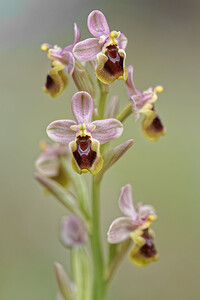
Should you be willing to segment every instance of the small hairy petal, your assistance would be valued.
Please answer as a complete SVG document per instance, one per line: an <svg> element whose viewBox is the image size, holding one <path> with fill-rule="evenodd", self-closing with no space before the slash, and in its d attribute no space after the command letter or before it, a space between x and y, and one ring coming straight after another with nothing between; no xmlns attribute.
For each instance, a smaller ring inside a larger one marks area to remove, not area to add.
<svg viewBox="0 0 200 300"><path fill-rule="evenodd" d="M52 139L55 143L56 142L64 144L70 144L68 143L75 139L75 132L70 129L70 126L75 125L76 125L76 122L72 120L58 120L49 124L47 128L47 134L51 140Z"/></svg>
<svg viewBox="0 0 200 300"><path fill-rule="evenodd" d="M90 123L92 118L93 112L93 100L89 94L89 93L82 91L74 94L71 100L71 105L73 114L78 124L86 124Z"/></svg>
<svg viewBox="0 0 200 300"><path fill-rule="evenodd" d="M107 233L108 237L108 242L111 243L118 243L123 241L130 237L130 233L134 230L134 226L133 221L131 218L122 217L115 219L112 223Z"/></svg>
<svg viewBox="0 0 200 300"><path fill-rule="evenodd" d="M73 53L74 55L78 60L83 62L90 61L96 58L97 55L100 51L101 53L102 45L99 44L99 39L95 38L90 38L76 44L73 49Z"/></svg>
<svg viewBox="0 0 200 300"><path fill-rule="evenodd" d="M120 137L123 131L123 126L121 122L113 118L108 119L98 120L91 123L96 126L95 130L92 133L92 137L99 141L101 145L102 144L105 143L111 140L113 140Z"/></svg>
<svg viewBox="0 0 200 300"><path fill-rule="evenodd" d="M132 220L134 220L136 219L138 214L137 213L133 205L132 192L132 188L130 184L125 185L127 186L122 187L120 192L119 199L119 207L123 214L128 217L132 218Z"/></svg>
<svg viewBox="0 0 200 300"><path fill-rule="evenodd" d="M103 35L108 36L110 32L109 27L107 23L106 19L103 13L97 10L93 10L89 15L87 21L88 28L90 32L93 36L97 37L97 38Z"/></svg>
<svg viewBox="0 0 200 300"><path fill-rule="evenodd" d="M125 35L121 33L120 34L118 38L117 37L118 42L118 45L119 49L125 50L127 45L128 41Z"/></svg>

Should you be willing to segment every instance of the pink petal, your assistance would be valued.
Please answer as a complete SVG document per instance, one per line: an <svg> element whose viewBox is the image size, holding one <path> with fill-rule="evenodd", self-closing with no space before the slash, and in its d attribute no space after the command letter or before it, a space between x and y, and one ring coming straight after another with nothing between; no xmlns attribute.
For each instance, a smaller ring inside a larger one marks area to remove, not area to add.
<svg viewBox="0 0 200 300"><path fill-rule="evenodd" d="M77 25L78 24L74 23L74 40L73 44L71 44L67 46L64 48L66 51L70 51L71 52L76 43L78 43L80 39L80 30Z"/></svg>
<svg viewBox="0 0 200 300"><path fill-rule="evenodd" d="M47 134L51 140L52 139L55 143L56 142L64 144L70 144L68 143L75 139L75 132L70 129L71 124L72 125L76 125L76 122L72 120L58 120L49 124L47 128Z"/></svg>
<svg viewBox="0 0 200 300"><path fill-rule="evenodd" d="M75 60L73 54L71 52L63 50L62 53L62 59L61 57L60 62L64 64L67 72L71 75L73 73L75 64Z"/></svg>
<svg viewBox="0 0 200 300"><path fill-rule="evenodd" d="M103 46L99 44L99 39L95 38L89 38L78 43L74 46L73 51L74 56L79 60L83 62L88 61L95 59L98 53L101 52L102 47Z"/></svg>
<svg viewBox="0 0 200 300"><path fill-rule="evenodd" d="M79 42L80 38L80 34L81 36L80 31L80 30L77 25L78 24L74 23L74 45Z"/></svg>
<svg viewBox="0 0 200 300"><path fill-rule="evenodd" d="M125 185L127 186L122 187L120 192L119 199L119 207L123 214L128 217L132 218L133 221L136 220L136 219L138 215L133 205L132 192L132 188L130 184Z"/></svg>
<svg viewBox="0 0 200 300"><path fill-rule="evenodd" d="M110 227L107 234L108 236L108 242L111 243L118 243L123 241L128 238L129 238L130 234L134 229L133 221L131 218L121 217L116 219L115 219L110 226Z"/></svg>
<svg viewBox="0 0 200 300"><path fill-rule="evenodd" d="M139 95L133 95L129 98L132 100L132 109L136 122L139 118L140 116L140 109L141 105L137 105L141 103L140 99L139 101L140 97Z"/></svg>
<svg viewBox="0 0 200 300"><path fill-rule="evenodd" d="M119 49L125 50L127 45L128 40L127 39L125 35L121 33L120 34L120 35L117 40L118 40L118 45Z"/></svg>
<svg viewBox="0 0 200 300"><path fill-rule="evenodd" d="M105 143L109 141L120 137L123 131L123 126L121 122L116 119L112 118L108 119L98 120L91 123L96 126L96 127L92 133L92 137L95 139L97 139L100 143L101 144Z"/></svg>
<svg viewBox="0 0 200 300"><path fill-rule="evenodd" d="M151 215L155 215L155 211L153 207L154 206L148 205L142 205L140 202L137 206L138 213L140 217L144 218L144 219Z"/></svg>
<svg viewBox="0 0 200 300"><path fill-rule="evenodd" d="M78 124L89 124L91 121L93 113L93 100L90 95L89 93L82 91L74 94L71 100L71 105L73 114Z"/></svg>
<svg viewBox="0 0 200 300"><path fill-rule="evenodd" d="M110 32L109 27L107 23L106 19L103 13L97 10L93 10L89 15L87 21L88 28L91 34L96 37L99 37L103 35L108 36Z"/></svg>
<svg viewBox="0 0 200 300"><path fill-rule="evenodd" d="M127 78L126 83L128 95L131 99L132 94L133 95L137 95L137 90L134 84L133 79L133 67L132 65L128 65L127 69L128 73L128 77Z"/></svg>

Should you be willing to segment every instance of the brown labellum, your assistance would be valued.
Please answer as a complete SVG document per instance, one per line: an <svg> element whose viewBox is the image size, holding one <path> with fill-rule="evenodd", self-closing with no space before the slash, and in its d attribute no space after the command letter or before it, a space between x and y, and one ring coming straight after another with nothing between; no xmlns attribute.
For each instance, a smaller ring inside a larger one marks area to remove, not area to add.
<svg viewBox="0 0 200 300"><path fill-rule="evenodd" d="M74 157L80 169L90 169L93 164L95 160L97 155L96 152L91 149L91 138L88 136L81 137L79 136L76 141L77 145L77 149L73 152Z"/></svg>
<svg viewBox="0 0 200 300"><path fill-rule="evenodd" d="M144 257L149 258L156 256L157 252L155 248L154 241L153 242L153 237L149 234L148 229L145 229L142 235L142 236L145 240L145 244L140 248L140 252Z"/></svg>
<svg viewBox="0 0 200 300"><path fill-rule="evenodd" d="M107 47L107 52L106 50L105 54L108 58L108 60L105 64L104 67L106 71L110 74L115 76L118 75L118 77L121 76L123 76L123 60L124 58L119 55L118 51L118 47L115 45L111 45Z"/></svg>
<svg viewBox="0 0 200 300"><path fill-rule="evenodd" d="M154 118L154 119L151 125L151 128L156 132L162 132L164 128L164 127L161 122L161 120L158 115Z"/></svg>

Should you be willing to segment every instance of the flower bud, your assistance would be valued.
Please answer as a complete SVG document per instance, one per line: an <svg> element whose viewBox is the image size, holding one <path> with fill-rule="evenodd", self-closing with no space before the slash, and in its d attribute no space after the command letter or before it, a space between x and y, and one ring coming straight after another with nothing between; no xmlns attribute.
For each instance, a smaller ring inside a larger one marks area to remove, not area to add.
<svg viewBox="0 0 200 300"><path fill-rule="evenodd" d="M83 225L80 219L75 215L71 215L67 217L62 218L61 225L60 238L62 243L65 247L70 248L78 246L86 243L87 241L87 234Z"/></svg>
<svg viewBox="0 0 200 300"><path fill-rule="evenodd" d="M52 145L43 141L40 143L40 147L43 151L39 156L36 161L35 164L37 171L41 174L52 179L60 184L64 187L65 187L69 184L70 180L68 175L66 171L63 167L60 161L61 156L62 157L66 157L69 153L68 147L66 145L58 144L54 144Z"/></svg>
<svg viewBox="0 0 200 300"><path fill-rule="evenodd" d="M90 77L88 73L85 69L85 68L80 66L80 67L75 66L74 69L72 76L77 88L78 88L79 91L84 91L88 92L91 96L93 99L95 95L94 88L93 84Z"/></svg>
<svg viewBox="0 0 200 300"><path fill-rule="evenodd" d="M72 284L69 279L64 269L61 264L60 264L56 262L55 261L54 266L55 272L57 281L61 295L60 294L58 295L57 296L56 300L72 300L74 299L72 287Z"/></svg>

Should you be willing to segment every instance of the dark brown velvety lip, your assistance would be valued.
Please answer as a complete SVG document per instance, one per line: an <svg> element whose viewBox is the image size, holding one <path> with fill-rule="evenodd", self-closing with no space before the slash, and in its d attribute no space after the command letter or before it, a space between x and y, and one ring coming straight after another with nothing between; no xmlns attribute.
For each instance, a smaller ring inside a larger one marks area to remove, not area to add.
<svg viewBox="0 0 200 300"><path fill-rule="evenodd" d="M76 144L77 142L77 148L73 153L75 159L80 169L87 169L91 168L95 160L97 155L96 152L91 149L91 138L88 136L84 136L86 137L77 137Z"/></svg>
<svg viewBox="0 0 200 300"><path fill-rule="evenodd" d="M107 52L106 50L105 54L108 58L108 61L105 63L104 68L110 75L115 76L117 75L119 78L119 76L123 76L123 71L124 73L123 66L123 60L124 58L119 55L118 51L118 47L115 45L111 45L107 47Z"/></svg>
<svg viewBox="0 0 200 300"><path fill-rule="evenodd" d="M151 125L151 128L156 132L162 132L164 128L164 126L162 124L161 120L158 115L154 118L154 119Z"/></svg>
<svg viewBox="0 0 200 300"><path fill-rule="evenodd" d="M156 251L152 236L149 234L148 229L145 229L142 235L142 236L145 240L146 241L144 245L140 248L140 252L144 257L149 258L154 257L157 253L157 251Z"/></svg>

